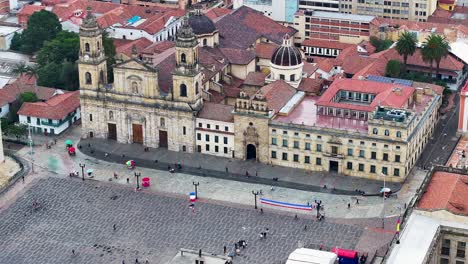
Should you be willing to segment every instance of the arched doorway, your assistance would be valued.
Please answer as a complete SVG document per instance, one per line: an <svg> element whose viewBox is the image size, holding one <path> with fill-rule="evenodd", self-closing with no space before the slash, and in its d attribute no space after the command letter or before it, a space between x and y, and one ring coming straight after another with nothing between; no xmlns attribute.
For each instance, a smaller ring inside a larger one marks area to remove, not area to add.
<svg viewBox="0 0 468 264"><path fill-rule="evenodd" d="M249 144L248 146L247 144L246 154L246 158L247 160L252 159L256 159L256 148L253 144Z"/></svg>

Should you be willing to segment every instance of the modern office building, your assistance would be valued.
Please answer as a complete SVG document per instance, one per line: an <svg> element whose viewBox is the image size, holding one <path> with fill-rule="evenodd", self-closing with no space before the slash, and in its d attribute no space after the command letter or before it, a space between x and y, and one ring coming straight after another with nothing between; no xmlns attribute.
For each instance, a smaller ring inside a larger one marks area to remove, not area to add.
<svg viewBox="0 0 468 264"><path fill-rule="evenodd" d="M233 8L236 9L242 6L247 6L251 8L261 12L265 15L276 21L280 22L293 23L295 13L298 9L298 0L233 0Z"/></svg>

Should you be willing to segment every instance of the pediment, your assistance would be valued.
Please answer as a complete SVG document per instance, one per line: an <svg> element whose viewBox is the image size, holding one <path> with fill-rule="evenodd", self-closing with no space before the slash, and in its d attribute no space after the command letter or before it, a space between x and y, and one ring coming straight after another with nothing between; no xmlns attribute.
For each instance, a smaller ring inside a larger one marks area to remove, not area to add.
<svg viewBox="0 0 468 264"><path fill-rule="evenodd" d="M130 60L125 61L115 65L115 68L121 68L138 70L147 71L156 71L156 69L139 60L134 59L130 59Z"/></svg>

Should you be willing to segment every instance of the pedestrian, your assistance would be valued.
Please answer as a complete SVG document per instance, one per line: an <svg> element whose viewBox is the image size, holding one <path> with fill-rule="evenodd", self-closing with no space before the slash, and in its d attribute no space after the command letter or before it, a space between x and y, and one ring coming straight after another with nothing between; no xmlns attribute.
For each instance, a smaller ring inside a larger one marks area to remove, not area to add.
<svg viewBox="0 0 468 264"><path fill-rule="evenodd" d="M298 220L298 217L296 213L294 219L297 220Z"/></svg>
<svg viewBox="0 0 468 264"><path fill-rule="evenodd" d="M149 262L148 258L146 258L145 263L145 264L149 264Z"/></svg>
<svg viewBox="0 0 468 264"><path fill-rule="evenodd" d="M356 199L356 204L359 204L359 199Z"/></svg>
<svg viewBox="0 0 468 264"><path fill-rule="evenodd" d="M125 264L125 262L126 261L122 260L122 264Z"/></svg>
<svg viewBox="0 0 468 264"><path fill-rule="evenodd" d="M22 182L25 183L25 178L23 174L22 178Z"/></svg>
<svg viewBox="0 0 468 264"><path fill-rule="evenodd" d="M135 263L139 263L138 258L136 258Z"/></svg>
<svg viewBox="0 0 468 264"><path fill-rule="evenodd" d="M270 189L272 192L274 189L274 187L272 185Z"/></svg>
<svg viewBox="0 0 468 264"><path fill-rule="evenodd" d="M225 167L225 170L227 174L228 172L228 167Z"/></svg>
<svg viewBox="0 0 468 264"><path fill-rule="evenodd" d="M304 226L304 231L307 231L307 225Z"/></svg>
<svg viewBox="0 0 468 264"><path fill-rule="evenodd" d="M249 176L249 174L247 170L245 174L248 178Z"/></svg>
<svg viewBox="0 0 468 264"><path fill-rule="evenodd" d="M129 183L129 178L127 178L127 183Z"/></svg>
<svg viewBox="0 0 468 264"><path fill-rule="evenodd" d="M319 248L319 250L323 250L323 245L321 244Z"/></svg>
<svg viewBox="0 0 468 264"><path fill-rule="evenodd" d="M114 178L117 179L118 177L117 173L115 171L114 173Z"/></svg>
<svg viewBox="0 0 468 264"><path fill-rule="evenodd" d="M255 174L256 178L258 176L258 172L256 170Z"/></svg>
<svg viewBox="0 0 468 264"><path fill-rule="evenodd" d="M260 238L263 239L264 238L263 233L264 232L260 232Z"/></svg>
<svg viewBox="0 0 468 264"><path fill-rule="evenodd" d="M238 243L236 241L235 246L236 251L238 248Z"/></svg>
<svg viewBox="0 0 468 264"><path fill-rule="evenodd" d="M224 255L226 255L227 251L227 247L225 245L223 248Z"/></svg>
<svg viewBox="0 0 468 264"><path fill-rule="evenodd" d="M105 157L109 157L107 156L109 155L106 151L105 156Z"/></svg>
<svg viewBox="0 0 468 264"><path fill-rule="evenodd" d="M72 249L72 254L75 255L75 251L76 250Z"/></svg>
<svg viewBox="0 0 468 264"><path fill-rule="evenodd" d="M115 232L116 229L116 224L113 224L113 228Z"/></svg>
<svg viewBox="0 0 468 264"><path fill-rule="evenodd" d="M261 208L260 211L261 214L263 214L263 208Z"/></svg>
<svg viewBox="0 0 468 264"><path fill-rule="evenodd" d="M350 209L350 203L348 203L348 209Z"/></svg>

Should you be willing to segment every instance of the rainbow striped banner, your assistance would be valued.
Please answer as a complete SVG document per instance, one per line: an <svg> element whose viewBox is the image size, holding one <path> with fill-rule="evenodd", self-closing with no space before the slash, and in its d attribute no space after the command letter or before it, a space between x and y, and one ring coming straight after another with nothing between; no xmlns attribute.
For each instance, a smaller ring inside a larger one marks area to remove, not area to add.
<svg viewBox="0 0 468 264"><path fill-rule="evenodd" d="M293 209L311 211L312 209L313 208L309 205L297 204L283 202L271 200L263 198L260 198L260 202L263 204L271 205L272 206L276 206Z"/></svg>

